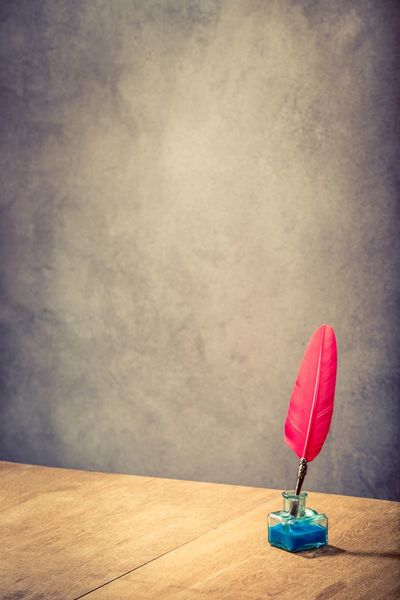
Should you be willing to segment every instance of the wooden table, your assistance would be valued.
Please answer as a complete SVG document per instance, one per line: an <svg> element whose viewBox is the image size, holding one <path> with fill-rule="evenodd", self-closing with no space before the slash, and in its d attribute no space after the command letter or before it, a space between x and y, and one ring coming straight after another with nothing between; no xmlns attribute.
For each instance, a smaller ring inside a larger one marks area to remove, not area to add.
<svg viewBox="0 0 400 600"><path fill-rule="evenodd" d="M321 550L298 554L292 554L270 547L266 540L266 515L281 506L280 491L267 489L68 470L0 462L0 486L1 518L0 599L5 600L57 600L85 598L89 600L123 599L142 600L205 600L319 599L399 599L399 503L314 493L309 495L309 504L330 517L330 545Z"/></svg>

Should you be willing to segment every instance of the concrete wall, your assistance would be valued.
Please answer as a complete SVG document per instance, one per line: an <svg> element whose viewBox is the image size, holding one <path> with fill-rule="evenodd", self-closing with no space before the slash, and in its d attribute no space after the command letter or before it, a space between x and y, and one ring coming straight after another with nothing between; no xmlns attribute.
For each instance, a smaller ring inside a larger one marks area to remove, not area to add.
<svg viewBox="0 0 400 600"><path fill-rule="evenodd" d="M398 437L399 395L399 223L396 191L398 150L395 116L398 87L398 9L395 2L364 1L172 0L16 0L1 3L2 100L1 301L1 459L131 473L287 488L294 485L298 459L283 443L283 423L304 346L315 328L326 321L336 328L340 357L335 411L331 433L321 454L309 468L307 489L386 498L400 498Z"/></svg>

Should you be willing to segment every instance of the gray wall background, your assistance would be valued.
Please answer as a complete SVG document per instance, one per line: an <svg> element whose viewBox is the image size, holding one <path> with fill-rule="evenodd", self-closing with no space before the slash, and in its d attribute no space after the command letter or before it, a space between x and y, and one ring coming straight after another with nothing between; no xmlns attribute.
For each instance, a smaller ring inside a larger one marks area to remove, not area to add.
<svg viewBox="0 0 400 600"><path fill-rule="evenodd" d="M283 443L283 425L292 388L308 337L323 321L335 326L340 353L335 413L331 432L322 453L309 468L307 489L384 498L399 498L399 304L398 134L396 128L399 59L396 39L400 30L396 2L365 1L106 0L1 1L2 106L1 293L1 376L0 459L286 489L294 485L298 459Z"/></svg>

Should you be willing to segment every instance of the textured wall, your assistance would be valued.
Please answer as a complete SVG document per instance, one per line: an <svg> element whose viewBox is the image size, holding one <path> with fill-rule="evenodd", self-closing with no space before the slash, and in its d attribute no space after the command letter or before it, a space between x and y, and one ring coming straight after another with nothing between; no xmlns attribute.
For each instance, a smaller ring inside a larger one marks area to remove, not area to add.
<svg viewBox="0 0 400 600"><path fill-rule="evenodd" d="M0 458L94 469L286 488L293 486L298 460L284 445L282 430L290 393L307 338L324 321L336 328L340 354L335 416L326 446L309 471L307 489L390 498L399 497L398 409L400 324L398 315L400 248L396 193L397 135L395 129L398 58L395 40L399 32L396 2L363 1L215 0L21 1L1 2L2 101L1 300L2 393Z"/></svg>

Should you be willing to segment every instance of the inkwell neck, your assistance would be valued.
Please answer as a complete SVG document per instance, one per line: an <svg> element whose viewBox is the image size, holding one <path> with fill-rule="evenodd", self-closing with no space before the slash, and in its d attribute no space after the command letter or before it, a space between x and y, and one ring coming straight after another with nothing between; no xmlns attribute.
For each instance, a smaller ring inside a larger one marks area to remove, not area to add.
<svg viewBox="0 0 400 600"><path fill-rule="evenodd" d="M285 491L282 493L283 499L283 506L285 511L293 515L294 513L298 517L302 517L305 513L305 509L307 494L307 492L301 492L300 494L296 495L293 490L289 491Z"/></svg>

